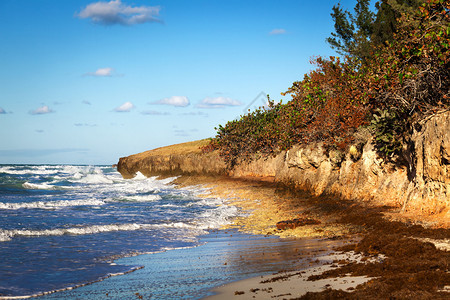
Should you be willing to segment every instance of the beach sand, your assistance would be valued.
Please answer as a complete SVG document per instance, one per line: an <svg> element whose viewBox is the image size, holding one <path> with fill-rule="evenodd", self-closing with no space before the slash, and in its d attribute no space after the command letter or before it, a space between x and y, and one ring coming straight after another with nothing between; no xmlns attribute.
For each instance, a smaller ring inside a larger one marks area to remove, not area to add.
<svg viewBox="0 0 450 300"><path fill-rule="evenodd" d="M206 298L210 300L245 299L288 299L303 296L308 292L321 292L328 289L350 291L354 290L357 286L373 279L366 276L346 276L320 279L315 281L307 280L311 276L323 274L324 272L338 268L339 264L333 261L361 262L362 256L349 252L347 253L334 253L329 255L319 256L315 258L315 262L316 266L300 270L288 272L284 272L251 278L222 286L213 290L217 294Z"/></svg>
<svg viewBox="0 0 450 300"><path fill-rule="evenodd" d="M314 197L305 192L289 190L274 183L272 178L258 178L236 179L224 177L181 177L176 182L182 186L191 185L201 185L209 189L205 196L228 198L229 204L239 207L248 213L247 217L238 218L229 228L234 228L247 233L267 235L276 235L282 238L311 238L340 241L341 246L334 245L333 251L324 256L317 254L310 263L314 266L301 266L294 271L277 274L270 273L225 285L213 290L216 295L207 299L343 299L374 299L387 298L410 299L450 299L449 243L450 231L447 226L430 227L427 223L413 223L407 219L400 219L399 208L373 206L370 202L343 200L330 196ZM277 228L277 222L305 218L314 220L316 224L283 230Z"/></svg>

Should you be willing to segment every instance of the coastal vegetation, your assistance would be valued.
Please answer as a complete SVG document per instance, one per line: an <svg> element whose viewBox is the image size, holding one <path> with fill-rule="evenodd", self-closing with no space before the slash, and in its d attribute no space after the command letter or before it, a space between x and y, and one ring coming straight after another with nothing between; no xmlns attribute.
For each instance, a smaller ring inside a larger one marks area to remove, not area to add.
<svg viewBox="0 0 450 300"><path fill-rule="evenodd" d="M382 0L375 5L376 12L370 11L370 0L358 0L353 13L343 9L339 4L334 6L331 15L335 24L335 30L326 41L341 55L337 57L313 57L310 62L316 67L298 81L294 82L283 95L291 95L291 101L275 103L268 95L268 104L216 128L217 134L203 150L218 150L228 166L232 167L240 162L247 162L257 157L267 157L289 149L294 145L321 141L327 150L345 150L356 143L361 143L372 137L380 156L394 163L403 164L409 138L414 127L420 126L421 121L434 114L450 108L450 45L450 2L442 0Z"/></svg>

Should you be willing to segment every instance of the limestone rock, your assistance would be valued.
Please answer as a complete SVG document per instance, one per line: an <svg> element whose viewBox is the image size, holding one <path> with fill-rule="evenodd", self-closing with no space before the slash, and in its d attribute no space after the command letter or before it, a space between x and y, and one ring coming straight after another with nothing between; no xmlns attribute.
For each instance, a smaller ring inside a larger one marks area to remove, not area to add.
<svg viewBox="0 0 450 300"><path fill-rule="evenodd" d="M325 154L325 150L322 145L323 144L317 143L319 144L312 144L304 146L300 145L295 146L287 152L287 165L290 167L297 167L301 169L307 169L311 167L318 168L323 161L327 159Z"/></svg>
<svg viewBox="0 0 450 300"><path fill-rule="evenodd" d="M394 205L406 211L418 211L428 213L438 213L450 207L450 111L432 116L416 127L405 155L408 166L395 166L379 158L370 139L364 144L354 145L354 149L347 153L332 150L327 155L321 143L295 146L290 150L268 158L260 158L248 163L242 163L229 170L216 152L202 153L199 149L199 144L206 145L206 141L194 142L157 149L126 157L120 159L117 168L124 178L132 178L138 171L147 176L162 175L207 174L225 174L236 177L256 176L261 177L273 177L275 181L306 190L316 195L327 194L360 201L372 201L382 205Z"/></svg>

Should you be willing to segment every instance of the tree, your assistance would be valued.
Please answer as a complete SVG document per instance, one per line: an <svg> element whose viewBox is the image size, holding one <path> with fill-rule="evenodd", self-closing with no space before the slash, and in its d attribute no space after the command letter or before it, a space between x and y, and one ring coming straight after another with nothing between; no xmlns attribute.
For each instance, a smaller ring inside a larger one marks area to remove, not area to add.
<svg viewBox="0 0 450 300"><path fill-rule="evenodd" d="M327 38L326 40L330 45L334 49L341 55L348 55L364 61L369 54L369 49L370 39L372 34L375 15L369 10L370 0L358 0L353 11L355 11L354 15L347 11L342 9L340 3L333 6L331 15L333 19L334 23L335 32L331 33L331 37Z"/></svg>
<svg viewBox="0 0 450 300"><path fill-rule="evenodd" d="M375 20L373 24L373 28L372 39L373 43L377 45L384 44L387 42L392 42L394 34L397 32L399 24L398 25L398 20L401 16L402 12L410 15L415 13L420 5L425 1L422 0L383 0L376 3L377 14Z"/></svg>
<svg viewBox="0 0 450 300"><path fill-rule="evenodd" d="M394 34L398 28L397 19L403 14L413 14L424 0L382 0L376 3L377 14L370 10L370 0L357 0L353 14L343 9L339 3L333 7L331 15L333 19L334 23L335 32L331 33L331 37L326 39L332 48L342 55L347 55L356 59L360 62L364 62L372 55L374 47L379 46L392 41Z"/></svg>

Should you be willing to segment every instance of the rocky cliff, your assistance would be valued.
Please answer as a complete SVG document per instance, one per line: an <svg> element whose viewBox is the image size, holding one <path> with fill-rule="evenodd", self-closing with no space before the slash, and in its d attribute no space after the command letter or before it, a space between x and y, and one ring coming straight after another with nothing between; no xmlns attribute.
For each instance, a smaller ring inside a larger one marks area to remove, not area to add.
<svg viewBox="0 0 450 300"><path fill-rule="evenodd" d="M125 178L132 178L138 170L146 176L159 175L172 175L195 174L227 175L235 177L254 176L272 177L278 182L307 190L316 195L331 194L347 199L355 199L373 201L379 204L401 207L405 211L420 211L428 214L445 213L450 205L450 112L447 111L430 117L416 126L406 153L406 166L396 166L379 158L370 139L366 144L355 145L346 153L335 151L327 152L320 144L300 145L269 159L259 159L247 164L241 164L229 171L216 152L204 154L199 150L200 146L205 145L207 141L194 142L156 149L119 159L118 170Z"/></svg>
<svg viewBox="0 0 450 300"><path fill-rule="evenodd" d="M132 178L139 172L148 177L150 176L165 175L169 176L176 175L205 174L204 175L226 175L226 166L222 159L215 152L209 153L202 153L200 147L204 146L208 144L208 140L203 140L169 146L148 151L126 157L120 158L117 167L122 176L127 179Z"/></svg>

